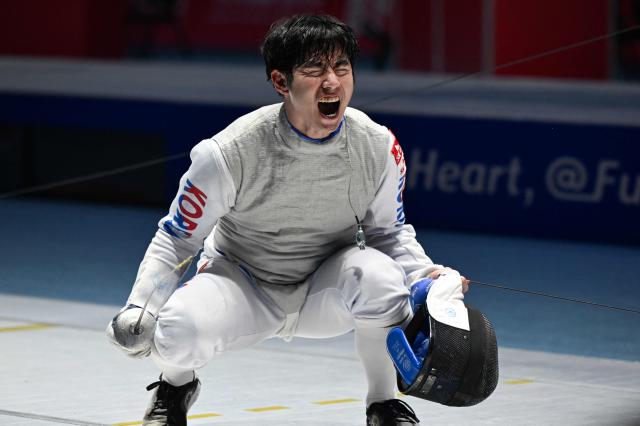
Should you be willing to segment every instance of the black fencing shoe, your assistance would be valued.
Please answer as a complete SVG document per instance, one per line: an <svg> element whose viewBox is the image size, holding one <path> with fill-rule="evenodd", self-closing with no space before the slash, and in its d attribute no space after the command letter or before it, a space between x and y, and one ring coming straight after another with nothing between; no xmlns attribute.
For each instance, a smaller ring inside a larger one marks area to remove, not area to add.
<svg viewBox="0 0 640 426"><path fill-rule="evenodd" d="M408 404L398 399L393 399L380 402L375 402L370 405L366 411L367 419L367 426L400 426L419 425L419 420L414 412Z"/></svg>
<svg viewBox="0 0 640 426"><path fill-rule="evenodd" d="M143 425L152 426L187 426L187 412L196 400L199 394L201 385L199 379L195 378L193 381L181 386L173 386L159 378L160 380L149 385L146 389L149 390L157 388L151 400L144 417L143 421Z"/></svg>

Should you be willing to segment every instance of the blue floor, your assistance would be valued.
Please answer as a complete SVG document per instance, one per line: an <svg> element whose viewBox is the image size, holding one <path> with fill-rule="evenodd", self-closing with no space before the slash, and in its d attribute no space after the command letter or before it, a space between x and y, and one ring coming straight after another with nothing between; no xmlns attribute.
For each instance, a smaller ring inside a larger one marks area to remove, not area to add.
<svg viewBox="0 0 640 426"><path fill-rule="evenodd" d="M117 305L123 304L130 290L139 263L164 211L157 209L32 200L1 200L0 205L0 267L0 292ZM640 280L637 272L640 265L640 247L631 247L423 230L418 230L419 239L433 260L456 268L469 278L508 286L640 310ZM640 361L640 331L636 328L640 315L501 290L475 285L467 296L467 302L481 309L494 324L500 345L525 349Z"/></svg>

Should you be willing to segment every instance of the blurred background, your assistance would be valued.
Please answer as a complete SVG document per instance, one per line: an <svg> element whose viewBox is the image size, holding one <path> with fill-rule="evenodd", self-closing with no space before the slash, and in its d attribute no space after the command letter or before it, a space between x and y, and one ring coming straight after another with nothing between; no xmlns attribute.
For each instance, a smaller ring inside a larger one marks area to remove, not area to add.
<svg viewBox="0 0 640 426"><path fill-rule="evenodd" d="M408 168L405 196L406 215L430 255L439 262L455 265L471 278L638 309L640 289L636 273L640 262L640 0L342 0L58 0L3 1L0 16L0 226L2 230L0 292L119 305L124 303L145 248L176 191L179 178L187 168L190 148L256 107L280 101L266 80L258 46L273 20L299 13L330 13L351 25L360 39L362 54L356 68L356 94L351 104L394 131L404 149ZM637 360L640 343L634 314L479 288L468 296L495 320L502 345ZM592 336L605 333L614 341L594 343ZM609 326L613 320L618 327L612 338Z"/></svg>

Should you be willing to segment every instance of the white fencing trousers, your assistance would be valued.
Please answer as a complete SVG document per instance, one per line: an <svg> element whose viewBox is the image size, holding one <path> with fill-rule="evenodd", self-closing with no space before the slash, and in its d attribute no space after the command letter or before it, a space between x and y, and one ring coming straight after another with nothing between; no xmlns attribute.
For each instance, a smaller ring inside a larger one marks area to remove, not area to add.
<svg viewBox="0 0 640 426"><path fill-rule="evenodd" d="M404 271L394 260L372 247L361 251L356 247L348 247L328 258L302 286L307 294L296 316L297 323L286 327L289 332L283 335L283 330L292 316L281 307L291 305L285 299L291 295L290 289L278 294L271 290L267 292L241 267L223 257L216 257L212 263L184 285L177 289L159 313L153 348L152 357L167 378L192 378L189 372L202 367L219 353L249 347L272 337L288 337L325 338L341 335L355 328L357 348L366 371L370 387L367 401L394 398L395 374L384 343L387 328L407 321L411 314Z"/></svg>

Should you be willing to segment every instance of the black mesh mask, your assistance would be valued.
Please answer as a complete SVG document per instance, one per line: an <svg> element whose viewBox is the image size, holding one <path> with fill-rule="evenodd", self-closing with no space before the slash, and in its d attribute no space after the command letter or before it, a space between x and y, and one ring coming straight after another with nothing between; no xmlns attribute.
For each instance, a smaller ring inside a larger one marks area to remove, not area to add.
<svg viewBox="0 0 640 426"><path fill-rule="evenodd" d="M398 387L402 393L449 406L472 406L486 399L496 388L498 381L498 356L496 336L493 327L483 313L466 305L468 313L470 331L447 325L430 316L425 302L420 307L404 331L409 342L413 342L420 331L428 332L430 336L429 349L417 376L413 383L407 385L398 373Z"/></svg>

